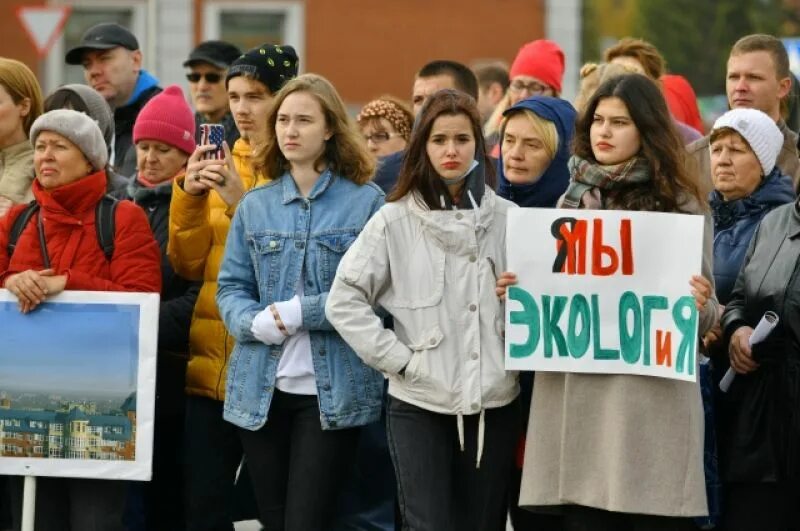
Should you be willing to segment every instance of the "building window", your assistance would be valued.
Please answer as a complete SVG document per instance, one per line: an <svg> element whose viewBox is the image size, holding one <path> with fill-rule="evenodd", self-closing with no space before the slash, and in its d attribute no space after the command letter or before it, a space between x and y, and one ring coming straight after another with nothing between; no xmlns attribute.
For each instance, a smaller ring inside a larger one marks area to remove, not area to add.
<svg viewBox="0 0 800 531"><path fill-rule="evenodd" d="M292 45L298 53L301 69L304 64L304 3L295 1L272 1L218 2L210 1L205 3L204 24L204 39L220 39L235 44L244 51L264 43Z"/></svg>

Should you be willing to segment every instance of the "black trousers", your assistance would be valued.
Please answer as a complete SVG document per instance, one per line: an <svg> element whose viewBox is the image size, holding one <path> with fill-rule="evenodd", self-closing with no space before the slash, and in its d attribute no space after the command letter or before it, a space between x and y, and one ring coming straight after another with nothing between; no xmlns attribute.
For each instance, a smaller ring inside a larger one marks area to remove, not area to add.
<svg viewBox="0 0 800 531"><path fill-rule="evenodd" d="M190 396L186 398L184 478L185 512L186 531L233 531L236 504L234 486L236 472L242 457L242 449L237 433L237 428L223 419L223 402L203 397Z"/></svg>
<svg viewBox="0 0 800 531"><path fill-rule="evenodd" d="M723 526L724 531L743 531L747 530L772 531L795 531L800 530L800 485L794 482L775 482L771 483L724 483Z"/></svg>
<svg viewBox="0 0 800 531"><path fill-rule="evenodd" d="M238 430L247 461L261 521L267 531L326 531L334 519L339 495L344 481L353 466L360 432L358 428L322 431L317 396L287 394L275 389L266 424L258 431Z"/></svg>
<svg viewBox="0 0 800 531"><path fill-rule="evenodd" d="M695 529L690 518L684 518L613 512L582 506L568 506L565 510L563 525L563 531L691 531Z"/></svg>
<svg viewBox="0 0 800 531"><path fill-rule="evenodd" d="M486 531L505 530L508 487L518 433L518 404L516 400L507 406L485 410L485 433L480 467L476 466L479 420L479 415L464 416L464 452L460 449L456 416L433 413L389 396L387 427L390 448L398 482L398 496L404 531Z"/></svg>
<svg viewBox="0 0 800 531"><path fill-rule="evenodd" d="M124 531L123 514L128 482L116 480L38 477L36 484L35 531ZM10 476L11 486L12 512L14 523L13 528L18 531L21 527L23 482L24 477Z"/></svg>

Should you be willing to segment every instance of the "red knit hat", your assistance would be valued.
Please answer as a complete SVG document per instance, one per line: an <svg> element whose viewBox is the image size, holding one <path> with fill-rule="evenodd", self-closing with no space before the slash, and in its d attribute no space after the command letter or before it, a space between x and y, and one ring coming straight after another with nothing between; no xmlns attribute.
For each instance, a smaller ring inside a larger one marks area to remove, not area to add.
<svg viewBox="0 0 800 531"><path fill-rule="evenodd" d="M560 47L554 42L546 39L539 39L526 44L521 47L511 67L509 76L511 80L520 75L532 76L553 88L560 94L565 66L564 54Z"/></svg>
<svg viewBox="0 0 800 531"><path fill-rule="evenodd" d="M195 123L194 116L185 98L181 88L177 85L171 85L148 101L138 114L133 130L133 138L134 144L143 139L160 141L177 148L188 154L192 154L196 147L195 138Z"/></svg>

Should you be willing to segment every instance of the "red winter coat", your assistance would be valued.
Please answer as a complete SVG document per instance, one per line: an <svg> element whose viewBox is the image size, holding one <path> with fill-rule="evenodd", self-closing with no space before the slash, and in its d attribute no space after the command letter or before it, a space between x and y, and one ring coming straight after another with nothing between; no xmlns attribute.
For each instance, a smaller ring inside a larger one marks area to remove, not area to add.
<svg viewBox="0 0 800 531"><path fill-rule="evenodd" d="M152 292L160 293L161 277L161 258L159 248L153 236L145 213L131 201L121 201L116 208L114 248L112 259L108 261L99 244L95 227L95 208L106 192L106 173L99 171L75 182L49 191L44 190L36 180L33 185L33 194L41 209L29 222L19 237L16 248L9 262L7 248L9 234L14 221L26 205L15 206L0 221L0 287L10 275L31 269L39 271L44 268L37 226L38 215L42 215L46 244L52 267L57 275L67 275L66 290Z"/></svg>

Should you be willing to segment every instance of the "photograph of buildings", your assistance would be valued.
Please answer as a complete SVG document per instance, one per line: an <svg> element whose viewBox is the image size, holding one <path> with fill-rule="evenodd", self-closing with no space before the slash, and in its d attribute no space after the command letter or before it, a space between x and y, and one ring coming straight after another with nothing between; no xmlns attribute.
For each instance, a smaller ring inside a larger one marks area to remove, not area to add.
<svg viewBox="0 0 800 531"><path fill-rule="evenodd" d="M138 337L139 307L134 305L98 304L44 305L29 314L21 315L15 303L0 301L0 457L53 458L110 461L134 461L136 456Z"/></svg>

